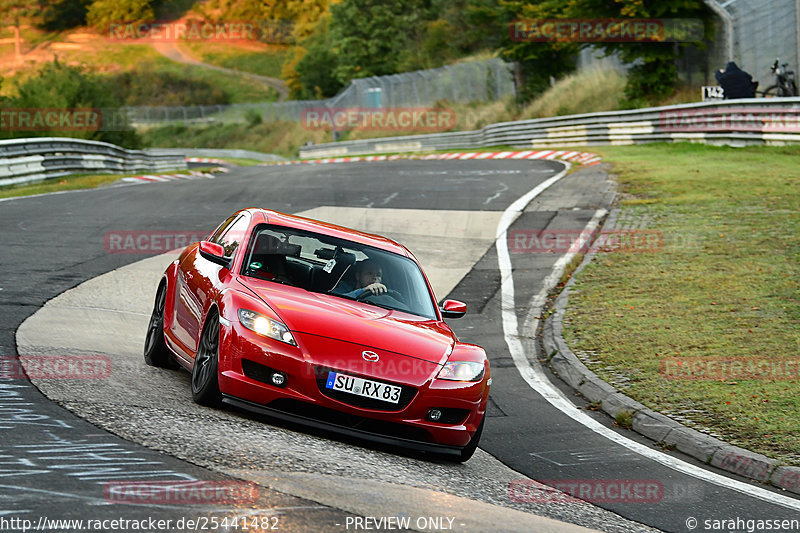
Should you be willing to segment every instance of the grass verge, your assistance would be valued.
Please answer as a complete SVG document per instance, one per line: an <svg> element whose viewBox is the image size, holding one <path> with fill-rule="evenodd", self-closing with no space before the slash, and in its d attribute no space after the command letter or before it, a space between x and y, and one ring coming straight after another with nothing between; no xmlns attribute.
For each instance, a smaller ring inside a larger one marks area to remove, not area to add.
<svg viewBox="0 0 800 533"><path fill-rule="evenodd" d="M92 71L109 78L118 86L119 105L205 105L276 101L278 96L276 91L264 84L256 82L242 76L224 76L224 84L220 85L221 75L218 71L200 66L179 63L162 56L149 44L115 43L112 47L99 36L91 40L81 43L79 49L53 51L59 60L69 64L84 65ZM21 82L35 74L40 63L28 62L11 73L3 74L4 81L0 87L0 95L9 96L15 95L15 84ZM40 62L53 56L43 53Z"/></svg>
<svg viewBox="0 0 800 533"><path fill-rule="evenodd" d="M181 45L204 62L218 66L265 76L280 78L282 65L288 53L288 48L284 46L249 43L236 46L224 43L206 41L204 42L188 42Z"/></svg>
<svg viewBox="0 0 800 533"><path fill-rule="evenodd" d="M689 374L678 374L679 379L667 379L667 361L700 361L707 366L712 359L738 358L783 369L782 375L800 375L800 349L800 175L796 170L800 146L732 148L679 143L670 144L591 148L613 163L622 194L621 215L647 221L647 229L663 233L663 248L654 253L602 253L577 276L576 292L571 295L563 334L574 351L601 377L645 405L729 442L800 466L800 391L797 380L780 379L780 374L758 379L739 374L715 375L716 379L686 379Z"/></svg>
<svg viewBox="0 0 800 533"><path fill-rule="evenodd" d="M303 144L307 141L318 143L330 141L330 133L319 130L308 130L301 127L299 123L278 121L258 124L221 124L199 127L189 127L180 125L152 128L140 131L144 146L166 148L229 148L250 150L275 154L290 158L294 158Z"/></svg>
<svg viewBox="0 0 800 533"><path fill-rule="evenodd" d="M126 174L105 174L97 175L79 174L46 180L30 184L12 185L0 186L0 198L5 198L26 196L82 189L89 189L115 182L127 176L137 176L143 174L141 172ZM173 174L185 174L190 171L164 171Z"/></svg>

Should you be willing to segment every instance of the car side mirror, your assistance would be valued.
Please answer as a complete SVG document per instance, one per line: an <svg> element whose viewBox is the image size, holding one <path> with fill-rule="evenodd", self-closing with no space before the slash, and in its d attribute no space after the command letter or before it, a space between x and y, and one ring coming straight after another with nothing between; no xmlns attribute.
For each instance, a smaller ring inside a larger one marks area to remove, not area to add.
<svg viewBox="0 0 800 533"><path fill-rule="evenodd" d="M444 319L445 318L460 318L464 316L466 312L467 308L466 304L462 302L454 300L445 300L440 308L440 311Z"/></svg>
<svg viewBox="0 0 800 533"><path fill-rule="evenodd" d="M199 252L202 257L229 270L230 266L230 259L224 258L224 248L219 244L208 241L201 241L199 244Z"/></svg>

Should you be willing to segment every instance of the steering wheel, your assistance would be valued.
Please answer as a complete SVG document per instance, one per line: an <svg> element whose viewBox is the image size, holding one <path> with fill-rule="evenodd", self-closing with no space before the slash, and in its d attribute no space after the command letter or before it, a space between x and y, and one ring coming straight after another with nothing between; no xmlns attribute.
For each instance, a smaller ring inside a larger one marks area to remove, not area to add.
<svg viewBox="0 0 800 533"><path fill-rule="evenodd" d="M355 299L360 302L366 300L367 298L374 297L378 298L382 296L388 296L393 298L402 304L407 305L403 298L400 292L395 290L388 290L382 294L376 295L369 291L365 291Z"/></svg>

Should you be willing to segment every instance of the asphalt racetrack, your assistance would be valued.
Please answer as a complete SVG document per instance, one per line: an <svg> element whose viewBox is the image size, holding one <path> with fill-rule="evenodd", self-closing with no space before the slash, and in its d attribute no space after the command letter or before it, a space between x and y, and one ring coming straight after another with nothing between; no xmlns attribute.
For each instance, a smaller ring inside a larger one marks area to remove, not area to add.
<svg viewBox="0 0 800 533"><path fill-rule="evenodd" d="M612 426L606 414L555 408L566 396L580 407L581 401L537 361L530 303L559 259L559 253L510 254L511 279L502 280L495 235L510 204L564 169L557 161L416 161L237 168L217 179L113 187L0 202L2 269L0 276L0 355L30 354L107 356L112 372L100 380L45 380L3 379L0 383L0 431L3 435L0 468L0 519L96 519L160 517L166 519L232 516L275 517L282 531L345 531L358 529L355 518L408 517L416 530L497 531L570 530L572 524L604 531L703 531L705 520L776 520L800 518L800 502L777 491L701 467L695 461ZM449 296L468 303L468 315L449 322L462 340L485 346L493 366L491 402L480 451L463 466L395 449L340 438L236 411L201 408L191 402L188 373L147 368L140 353L157 280L170 258L157 246L115 250L110 237L131 234L207 233L234 210L255 206L300 214L390 236L409 246L425 267L439 299ZM590 167L562 177L509 219L511 230L580 230L603 215L613 197L613 184L601 169ZM257 483L257 496L250 502L140 506L108 497L108 483L127 481L197 481ZM617 497L585 493L588 503L562 497L532 480L553 484L590 482L595 489L637 486L645 492ZM508 314L516 318L525 361L508 349ZM520 366L539 368L552 389L534 390ZM513 307L503 310L503 288L513 283ZM578 420L587 415L600 430ZM539 521L534 514L565 522Z"/></svg>

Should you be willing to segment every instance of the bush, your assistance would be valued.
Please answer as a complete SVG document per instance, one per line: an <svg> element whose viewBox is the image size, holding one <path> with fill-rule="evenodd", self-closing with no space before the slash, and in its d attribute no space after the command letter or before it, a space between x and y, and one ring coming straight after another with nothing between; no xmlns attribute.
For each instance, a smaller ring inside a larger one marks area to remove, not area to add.
<svg viewBox="0 0 800 533"><path fill-rule="evenodd" d="M102 109L106 117L117 108L117 102L113 99L111 84L98 76L86 73L82 68L70 66L55 61L43 65L37 73L16 86L16 96L4 99L0 103L6 110L10 109L25 110L31 112L53 109L63 110L84 109ZM14 131L10 129L0 129L0 138L38 137L43 136L70 137L108 142L129 148L138 148L141 144L136 132L129 128L126 118L118 113L113 113L115 121L112 127L107 121L99 130L69 130L57 126L47 130L43 129L45 125L39 131Z"/></svg>
<svg viewBox="0 0 800 533"><path fill-rule="evenodd" d="M109 81L113 91L113 98L121 105L151 105L155 102L162 106L215 105L224 105L230 103L230 97L223 89L201 80L191 79L191 67L183 66L182 72L159 71L141 65L132 71L120 73L112 76Z"/></svg>
<svg viewBox="0 0 800 533"><path fill-rule="evenodd" d="M95 0L89 8L86 17L88 24L101 31L106 31L111 24L145 22L154 20L155 16L150 0Z"/></svg>
<svg viewBox="0 0 800 533"><path fill-rule="evenodd" d="M92 0L50 0L49 2L45 2L40 25L43 29L59 31L85 25L86 21L87 9Z"/></svg>

